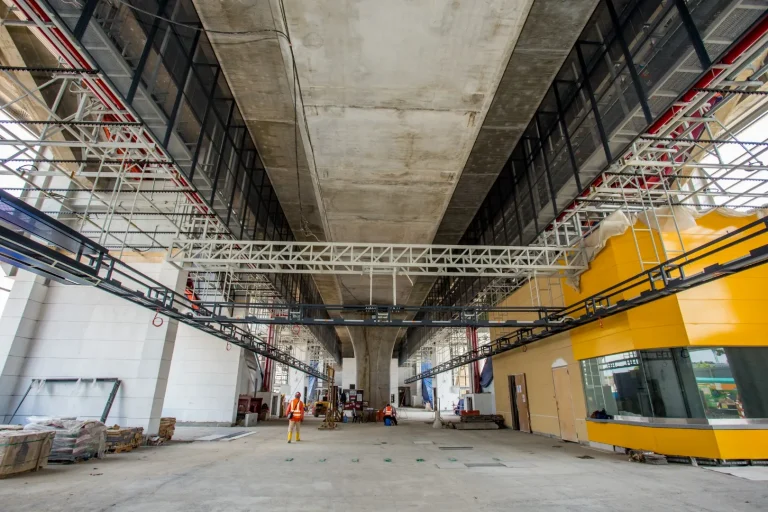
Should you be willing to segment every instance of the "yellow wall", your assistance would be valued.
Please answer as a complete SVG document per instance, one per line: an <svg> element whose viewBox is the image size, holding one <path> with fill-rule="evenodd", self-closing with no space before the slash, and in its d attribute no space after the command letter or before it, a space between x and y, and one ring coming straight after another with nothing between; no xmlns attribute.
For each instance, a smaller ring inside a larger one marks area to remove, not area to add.
<svg viewBox="0 0 768 512"><path fill-rule="evenodd" d="M574 358L569 333L563 333L530 345L524 348L516 349L494 357L494 388L497 413L503 415L507 425L511 425L512 419L509 391L508 376L521 373L525 373L528 392L528 400L531 418L531 427L534 432L543 433L560 437L560 431L551 366L557 361L566 361L571 379L571 393L579 440L587 440L585 404L579 364ZM542 306L562 306L562 286L555 280L538 279L536 285ZM531 288L527 284L498 305L506 307L531 305ZM512 331L509 329L491 329L492 340ZM524 320L537 318L535 314L515 314L514 318Z"/></svg>
<svg viewBox="0 0 768 512"><path fill-rule="evenodd" d="M763 265L653 302L529 345L526 351L516 349L494 357L494 381L497 411L511 423L508 376L518 373L526 374L532 429L537 432L560 436L551 365L560 358L566 362L571 376L571 390L579 439L632 448L652 450L662 454L730 459L768 458L767 430L702 430L587 422L579 360L632 350L686 346L725 346L768 345L768 339L764 334L768 326L768 265ZM578 291L563 283L559 286L546 280L538 280L540 305L570 305L631 277L650 265L642 265L632 233L628 232L610 239L581 277ZM689 251L753 221L755 217L729 217L713 212L697 220L697 225L682 234L684 247ZM689 275L715 263L722 263L744 255L751 248L768 244L768 236L763 235L698 262L686 271ZM645 231L637 234L643 260L650 262L657 260L653 248L659 246L658 235ZM526 286L504 301L501 306L531 306L531 290ZM680 253L678 236L665 233L663 237L669 258ZM492 340L511 330L491 329ZM636 296L643 288L638 287L626 293L627 298ZM504 314L508 318L532 319L532 316Z"/></svg>
<svg viewBox="0 0 768 512"><path fill-rule="evenodd" d="M768 326L768 294L762 292L768 288L768 265L763 265L656 301L575 329L571 333L575 356L579 360L632 350L676 347L694 345L723 346L768 345L762 334ZM567 285L563 287L565 304L573 304L639 272L640 262L632 234L628 232L608 240L606 247L592 262L589 270L582 275L579 291ZM696 226L682 233L684 247L688 251L720 237L726 233L754 221L756 217L729 217L713 212L698 219ZM746 254L748 250L768 243L768 236L762 235L693 264L685 272L690 275L712 264L726 262ZM642 231L638 236L644 260L651 260L655 257L650 235ZM671 257L679 253L680 245L677 235L664 233L664 243ZM635 297L641 289L637 288L624 294Z"/></svg>
<svg viewBox="0 0 768 512"><path fill-rule="evenodd" d="M526 378L528 403L531 419L531 427L534 432L543 433L560 437L560 430L551 365L562 360L566 362L570 376L571 392L578 437L580 441L587 441L586 421L586 410L579 363L574 359L570 341L566 332L528 346L524 353L522 348L493 357L494 373L494 387L497 413L504 415L506 425L512 425L511 406L509 392L508 376L523 373Z"/></svg>

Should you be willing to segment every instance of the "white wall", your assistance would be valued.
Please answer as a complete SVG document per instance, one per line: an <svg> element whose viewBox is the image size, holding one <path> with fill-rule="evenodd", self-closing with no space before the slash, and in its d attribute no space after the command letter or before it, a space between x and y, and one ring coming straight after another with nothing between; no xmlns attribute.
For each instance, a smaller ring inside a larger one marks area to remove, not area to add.
<svg viewBox="0 0 768 512"><path fill-rule="evenodd" d="M356 384L356 361L354 357L352 358L343 358L342 363L342 389L349 389L351 384Z"/></svg>
<svg viewBox="0 0 768 512"><path fill-rule="evenodd" d="M178 324L165 318L161 327L153 327L154 312L95 288L54 283L45 286L38 277L20 270L9 301L0 320L0 365L2 382L0 392L6 396L0 404L0 415L9 416L18 404L33 378L90 378L101 377L122 379L122 383L106 423L143 427L149 435L158 429ZM100 418L111 385L79 384L48 384L31 392L20 408L15 421L30 415L50 415ZM186 274L167 263L138 263L131 266L171 288L179 289L186 280Z"/></svg>
<svg viewBox="0 0 768 512"><path fill-rule="evenodd" d="M178 422L194 422L231 424L235 422L238 396L242 387L247 385L248 376L245 367L243 349L232 344L227 351L227 342L182 323L179 327L169 373L167 389L162 414L176 418Z"/></svg>

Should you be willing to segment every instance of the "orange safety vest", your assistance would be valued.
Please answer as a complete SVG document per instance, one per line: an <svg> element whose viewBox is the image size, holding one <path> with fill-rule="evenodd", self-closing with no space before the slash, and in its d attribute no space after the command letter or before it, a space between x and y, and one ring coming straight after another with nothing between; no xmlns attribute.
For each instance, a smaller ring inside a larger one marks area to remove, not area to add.
<svg viewBox="0 0 768 512"><path fill-rule="evenodd" d="M290 418L291 421L302 421L304 414L304 405L300 399L295 398L289 403L289 407L287 412L289 416L292 411L294 413Z"/></svg>
<svg viewBox="0 0 768 512"><path fill-rule="evenodd" d="M386 406L388 407L385 407L384 415L387 416L393 416L393 408L390 406Z"/></svg>

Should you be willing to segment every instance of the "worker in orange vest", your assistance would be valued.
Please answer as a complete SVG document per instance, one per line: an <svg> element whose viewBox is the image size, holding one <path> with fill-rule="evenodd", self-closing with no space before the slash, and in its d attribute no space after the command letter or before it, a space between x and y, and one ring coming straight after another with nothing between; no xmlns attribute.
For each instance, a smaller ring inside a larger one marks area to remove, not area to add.
<svg viewBox="0 0 768 512"><path fill-rule="evenodd" d="M397 425L396 413L394 408L389 403L384 409L384 416L385 420L388 416L394 425Z"/></svg>
<svg viewBox="0 0 768 512"><path fill-rule="evenodd" d="M296 434L296 441L300 442L300 423L303 422L304 414L304 404L301 400L301 393L297 392L294 399L289 402L287 414L289 420L288 439L288 443L291 443L292 432L295 430Z"/></svg>

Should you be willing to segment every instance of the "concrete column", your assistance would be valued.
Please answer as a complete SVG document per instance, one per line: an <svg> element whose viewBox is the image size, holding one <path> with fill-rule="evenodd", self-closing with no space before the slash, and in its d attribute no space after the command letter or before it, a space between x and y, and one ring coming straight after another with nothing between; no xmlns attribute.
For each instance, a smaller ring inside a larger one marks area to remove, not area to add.
<svg viewBox="0 0 768 512"><path fill-rule="evenodd" d="M242 373L246 371L243 351L240 347L232 345L228 347L226 342L182 323L179 327L171 363L162 415L176 418L177 422L199 424L232 425L236 419L237 403Z"/></svg>
<svg viewBox="0 0 768 512"><path fill-rule="evenodd" d="M289 391L288 396L292 398L296 392L301 392L303 400L308 400L309 398L305 396L305 392L304 388L309 386L307 376L304 372L288 367L288 385ZM292 353L293 357L307 364L309 363L306 343L294 343Z"/></svg>
<svg viewBox="0 0 768 512"><path fill-rule="evenodd" d="M162 416L175 417L179 423L228 426L232 425L236 420L238 398L240 393L254 392L249 383L249 373L245 350L235 345L229 345L224 341L185 324L181 324L178 330L169 372L168 382ZM205 300L223 300L223 297L209 296ZM236 309L237 316L242 316L245 309ZM255 359L251 357L252 364L256 366Z"/></svg>
<svg viewBox="0 0 768 512"><path fill-rule="evenodd" d="M3 422L10 421L10 416L21 398L15 394L29 345L32 340L37 326L37 322L48 290L44 278L29 272L20 270L17 274L7 301L0 317L0 416L4 416Z"/></svg>
<svg viewBox="0 0 768 512"><path fill-rule="evenodd" d="M144 415L148 411L148 417L134 418L141 421L146 433L154 434L158 431L166 392L171 364L178 328L178 322L166 318L161 326L149 328L145 336L137 378L139 389L143 390L143 396L136 396L138 409L132 414ZM178 292L183 292L186 285L187 273L168 263L162 263L158 282Z"/></svg>
<svg viewBox="0 0 768 512"><path fill-rule="evenodd" d="M397 330L384 327L350 327L355 353L357 376L356 381L358 389L363 389L365 398L369 403L371 407L380 408L389 403L391 362Z"/></svg>

